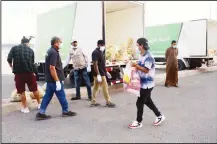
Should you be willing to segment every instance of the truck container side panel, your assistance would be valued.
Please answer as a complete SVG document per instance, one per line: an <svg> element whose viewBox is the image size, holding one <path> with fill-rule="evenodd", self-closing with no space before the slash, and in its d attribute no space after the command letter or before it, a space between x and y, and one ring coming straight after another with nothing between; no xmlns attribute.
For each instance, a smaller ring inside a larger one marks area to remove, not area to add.
<svg viewBox="0 0 217 144"><path fill-rule="evenodd" d="M75 25L73 33L73 38L77 39L78 41L78 46L81 47L85 54L87 54L90 63L91 59L91 55L93 51L97 46L97 41L101 39L102 39L102 1L86 1L84 2L78 2L77 10L76 15Z"/></svg>
<svg viewBox="0 0 217 144"><path fill-rule="evenodd" d="M206 38L206 20L197 20L199 21L194 21L184 22L182 28L179 40L178 46L180 55L183 57L187 57L202 56L206 56L206 50L207 52L206 45L207 45Z"/></svg>
<svg viewBox="0 0 217 144"><path fill-rule="evenodd" d="M172 39L173 40L178 40L180 32L181 27L181 23L176 23L178 24L170 24L158 26L146 27L145 29L145 33L147 40L148 38L150 49L151 51L155 58L156 57L165 57L165 52L168 47L170 47Z"/></svg>
<svg viewBox="0 0 217 144"><path fill-rule="evenodd" d="M129 38L133 38L133 43L132 45L135 52L136 45L136 41L139 37L143 37L143 15L145 14L141 13L144 11L142 5L138 5L138 7L125 9L123 10L112 12L106 14L106 41L107 45L122 45L127 46L127 43Z"/></svg>
<svg viewBox="0 0 217 144"><path fill-rule="evenodd" d="M72 38L73 29L75 16L76 8L77 4L75 3L62 8L60 8L42 15L38 16L37 25L37 42L36 47L37 45L36 52L36 60L39 61L44 61L45 59L45 55L47 51L48 48L50 48L50 42L52 37L55 36L62 38L63 42L63 46L60 51L60 54L63 60L66 56L66 52L70 47L70 42Z"/></svg>
<svg viewBox="0 0 217 144"><path fill-rule="evenodd" d="M217 22L208 22L208 54L209 56L213 56L217 54Z"/></svg>

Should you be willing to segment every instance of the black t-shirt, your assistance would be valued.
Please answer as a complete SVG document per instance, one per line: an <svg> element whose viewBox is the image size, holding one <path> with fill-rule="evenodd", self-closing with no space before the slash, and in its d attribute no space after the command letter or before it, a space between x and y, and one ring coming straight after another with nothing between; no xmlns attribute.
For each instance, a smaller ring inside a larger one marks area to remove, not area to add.
<svg viewBox="0 0 217 144"><path fill-rule="evenodd" d="M65 77L64 78L64 73L62 65L62 63L59 53L59 51L54 48L50 48L49 50L48 48L47 54L45 60L45 78L46 82L55 82L55 81L52 76L50 70L50 65L55 66L55 67L57 74L58 77L60 81L64 81Z"/></svg>
<svg viewBox="0 0 217 144"><path fill-rule="evenodd" d="M103 53L98 49L100 48L97 48L93 51L92 56L92 62L97 61L98 62L98 66L99 72L101 76L105 76L106 74L105 61L105 57ZM97 76L97 74L92 66L91 71L93 76Z"/></svg>

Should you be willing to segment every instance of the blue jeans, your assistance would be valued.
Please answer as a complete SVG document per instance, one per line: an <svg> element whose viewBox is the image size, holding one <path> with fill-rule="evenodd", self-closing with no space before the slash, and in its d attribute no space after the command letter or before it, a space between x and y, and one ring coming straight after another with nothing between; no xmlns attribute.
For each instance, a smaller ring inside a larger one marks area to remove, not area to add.
<svg viewBox="0 0 217 144"><path fill-rule="evenodd" d="M60 91L56 91L56 83L54 82L47 82L46 91L46 92L42 100L40 110L39 112L42 114L45 114L46 109L52 98L54 94L55 93L60 103L62 108L62 112L68 112L68 103L66 99L66 95L64 89L63 83L61 81L61 89Z"/></svg>
<svg viewBox="0 0 217 144"><path fill-rule="evenodd" d="M83 68L85 69L75 70L74 71L74 78L76 90L76 97L80 97L81 96L80 93L80 89L81 81L82 81L81 77L83 77L85 81L87 89L88 96L90 99L92 95L91 86L90 80L88 75L87 68Z"/></svg>

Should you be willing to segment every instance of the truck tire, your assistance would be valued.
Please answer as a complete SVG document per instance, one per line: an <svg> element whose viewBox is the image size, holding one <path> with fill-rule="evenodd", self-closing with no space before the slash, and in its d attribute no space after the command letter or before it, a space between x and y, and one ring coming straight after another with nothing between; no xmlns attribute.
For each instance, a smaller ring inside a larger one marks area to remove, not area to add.
<svg viewBox="0 0 217 144"><path fill-rule="evenodd" d="M202 60L200 59L189 59L190 63L190 69L200 68L202 65Z"/></svg>
<svg viewBox="0 0 217 144"><path fill-rule="evenodd" d="M178 62L178 70L181 71L186 69L186 67L183 61L179 59Z"/></svg>

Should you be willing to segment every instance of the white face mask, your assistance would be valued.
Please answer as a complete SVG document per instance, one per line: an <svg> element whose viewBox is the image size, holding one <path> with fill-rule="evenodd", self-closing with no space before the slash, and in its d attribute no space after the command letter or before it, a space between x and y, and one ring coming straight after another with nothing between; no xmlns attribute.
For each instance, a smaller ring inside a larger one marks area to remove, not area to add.
<svg viewBox="0 0 217 144"><path fill-rule="evenodd" d="M72 45L71 48L76 49L78 48Z"/></svg>
<svg viewBox="0 0 217 144"><path fill-rule="evenodd" d="M102 52L105 50L105 46L101 46L100 48L100 52L101 50Z"/></svg>
<svg viewBox="0 0 217 144"><path fill-rule="evenodd" d="M176 48L178 46L174 45L173 44L173 48Z"/></svg>
<svg viewBox="0 0 217 144"><path fill-rule="evenodd" d="M63 43L60 43L59 48L62 48L63 47Z"/></svg>
<svg viewBox="0 0 217 144"><path fill-rule="evenodd" d="M139 54L141 54L141 52L137 47L136 52Z"/></svg>

